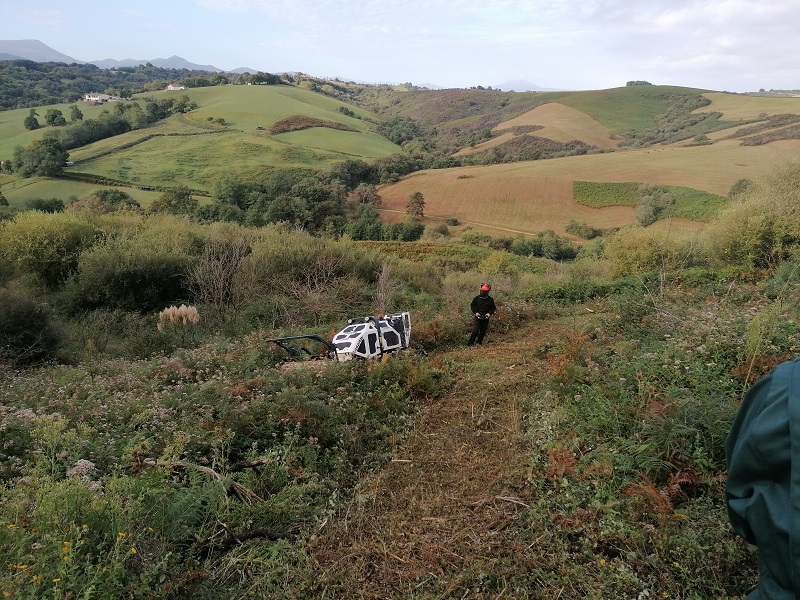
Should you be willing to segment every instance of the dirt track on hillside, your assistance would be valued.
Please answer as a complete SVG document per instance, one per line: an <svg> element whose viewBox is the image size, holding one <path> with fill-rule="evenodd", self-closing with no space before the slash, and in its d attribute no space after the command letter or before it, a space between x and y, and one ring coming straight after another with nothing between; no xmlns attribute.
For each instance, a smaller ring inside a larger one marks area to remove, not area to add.
<svg viewBox="0 0 800 600"><path fill-rule="evenodd" d="M363 598L484 597L467 583L476 568L485 570L512 554L516 562L524 561L527 549L505 530L519 511L527 509L528 458L532 450L525 440L524 421L526 397L535 389L537 376L547 370L539 348L569 331L553 322L536 323L524 333L516 331L513 340L490 333L484 346L457 350L436 358L456 366L457 382L447 395L430 401L418 416L412 437L401 447L391 463L364 484L344 512L332 520L311 549L319 574L317 593L330 599Z"/></svg>

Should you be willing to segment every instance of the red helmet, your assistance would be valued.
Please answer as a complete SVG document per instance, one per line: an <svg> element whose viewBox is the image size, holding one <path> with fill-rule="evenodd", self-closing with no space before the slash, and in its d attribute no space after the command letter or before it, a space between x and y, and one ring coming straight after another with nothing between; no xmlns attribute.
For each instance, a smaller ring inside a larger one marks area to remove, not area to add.
<svg viewBox="0 0 800 600"><path fill-rule="evenodd" d="M483 291L489 291L491 290L491 286L485 283L481 285L480 290Z"/></svg>

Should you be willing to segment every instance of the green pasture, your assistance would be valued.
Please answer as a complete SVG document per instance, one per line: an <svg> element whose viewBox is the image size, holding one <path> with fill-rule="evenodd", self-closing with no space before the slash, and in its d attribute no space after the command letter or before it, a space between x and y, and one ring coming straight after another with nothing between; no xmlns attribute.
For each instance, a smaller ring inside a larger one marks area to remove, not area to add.
<svg viewBox="0 0 800 600"><path fill-rule="evenodd" d="M74 103L58 104L34 108L39 115L37 118L41 127L31 131L24 128L24 120L29 114L31 109L29 108L0 111L0 159L8 159L13 158L14 149L18 146L27 146L31 141L42 138L45 133L59 128L46 125L44 116L49 108L60 109L69 124L70 112L70 106L77 105L86 119L98 117L102 111L109 109L109 105L92 105L79 101Z"/></svg>
<svg viewBox="0 0 800 600"><path fill-rule="evenodd" d="M200 123L207 122L208 118L215 119L224 119L227 126L245 131L255 131L258 126L267 127L272 123L287 116L298 114L310 117L342 123L362 132L370 131L373 127L367 121L377 119L365 111L344 103L304 89L288 86L252 86L229 85L189 89L176 92L161 92L144 94L140 97L153 97L157 99L185 94L200 107L189 114L189 118ZM339 111L340 106L346 106L362 119L350 117Z"/></svg>
<svg viewBox="0 0 800 600"><path fill-rule="evenodd" d="M628 86L603 90L585 91L557 95L559 102L586 113L605 126L620 133L631 131L645 131L657 125L658 118L662 116L673 102L675 94L693 95L702 93L706 90L672 86Z"/></svg>
<svg viewBox="0 0 800 600"><path fill-rule="evenodd" d="M105 176L136 185L169 186L181 184L198 189L210 189L214 181L224 174L238 174L242 175L273 167L308 167L315 168L354 157L370 159L397 153L398 147L376 134L363 134L323 128L315 128L273 137L232 131L199 135L161 135L149 138L140 131L102 141L75 151L71 156L76 163L75 171ZM114 151L115 140L123 149ZM154 128L151 133L160 131Z"/></svg>
<svg viewBox="0 0 800 600"><path fill-rule="evenodd" d="M618 183L604 182L574 181L573 186L574 198L578 203L594 208L605 208L615 206L637 206L638 202L636 191L642 183L636 182L624 182ZM673 205L665 216L683 218L699 221L707 221L712 218L728 203L728 199L719 195L688 187L665 185L664 187L670 192L675 201Z"/></svg>
<svg viewBox="0 0 800 600"><path fill-rule="evenodd" d="M335 152L367 158L389 155L399 150L396 146L373 133L377 118L364 110L304 89L287 86L229 86L188 89L176 92L150 92L138 95L135 99L177 97L185 95L198 104L199 108L185 115L176 115L151 127L99 142L84 149L73 149L69 156L76 161L86 160L87 156L155 134L181 134L233 130L264 138L267 134L256 127L265 127L282 118L292 115L300 115L345 124L371 138L362 143L354 143L355 138L339 138L345 145L338 149L335 137L313 145ZM34 131L25 130L23 123L30 109L17 109L0 112L0 158L12 158L15 146L25 146L54 128L45 125ZM111 104L97 106L76 102L86 118L97 118L101 112L110 108ZM36 108L40 123L44 125L44 115L49 108L58 108L68 119L70 103ZM350 117L338 110L344 105L361 118ZM313 154L306 154L303 164L313 160ZM224 125L217 123L215 119L224 119Z"/></svg>
<svg viewBox="0 0 800 600"><path fill-rule="evenodd" d="M82 198L102 189L110 189L116 187L127 193L144 208L148 208L153 201L159 196L162 192L141 190L135 187L107 186L68 180L63 179L59 180L40 178L34 178L20 181L20 185L5 185L0 188L11 206L22 207L27 200L41 198L45 199L58 198L66 204L75 198ZM201 203L204 199L199 199Z"/></svg>
<svg viewBox="0 0 800 600"><path fill-rule="evenodd" d="M185 93L201 107L191 113L174 115L147 128L102 140L70 152L70 159L76 162L75 171L112 178L133 185L164 186L185 185L192 188L208 190L221 175L231 173L244 175L271 167L320 167L350 158L372 159L398 153L399 147L375 133L370 113L350 107L361 119L348 116L339 111L343 103L306 90L285 86L221 86L173 92L157 92L140 95L157 99ZM271 123L289 115L299 115L346 124L358 132L347 132L322 127L272 136L256 127L268 128ZM29 111L25 109L0 114L16 142L8 145L10 159L15 145L24 145L41 136L49 127L29 132L21 125ZM85 117L96 116L104 107L86 106ZM42 107L36 111L43 115L48 107ZM224 119L224 124L217 123L216 119Z"/></svg>
<svg viewBox="0 0 800 600"><path fill-rule="evenodd" d="M328 128L312 128L304 130L275 135L272 139L298 146L335 153L345 154L354 157L382 157L397 153L400 149L393 143L379 135L367 135Z"/></svg>

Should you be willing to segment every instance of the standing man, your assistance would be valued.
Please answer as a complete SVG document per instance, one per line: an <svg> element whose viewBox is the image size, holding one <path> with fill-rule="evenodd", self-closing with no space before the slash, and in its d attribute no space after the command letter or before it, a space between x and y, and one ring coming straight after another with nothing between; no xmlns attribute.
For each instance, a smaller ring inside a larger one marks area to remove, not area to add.
<svg viewBox="0 0 800 600"><path fill-rule="evenodd" d="M473 329L467 345L481 344L488 328L489 320L496 310L495 302L489 294L491 286L485 283L480 286L479 295L474 298L471 303L471 311L473 315Z"/></svg>

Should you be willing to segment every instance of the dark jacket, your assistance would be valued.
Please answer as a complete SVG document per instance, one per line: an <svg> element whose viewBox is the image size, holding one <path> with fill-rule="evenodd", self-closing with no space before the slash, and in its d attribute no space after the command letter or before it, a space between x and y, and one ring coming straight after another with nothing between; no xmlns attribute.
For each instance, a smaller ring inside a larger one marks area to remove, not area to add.
<svg viewBox="0 0 800 600"><path fill-rule="evenodd" d="M758 546L759 562L759 587L748 596L749 600L786 600L800 598L800 360L794 360L780 365L753 386L747 393L726 441L727 474L726 497L729 518L735 531L748 542Z"/></svg>
<svg viewBox="0 0 800 600"><path fill-rule="evenodd" d="M472 314L478 313L482 316L488 313L491 315L495 313L496 309L495 303L492 297L487 294L486 296L477 295L471 302L471 310Z"/></svg>

